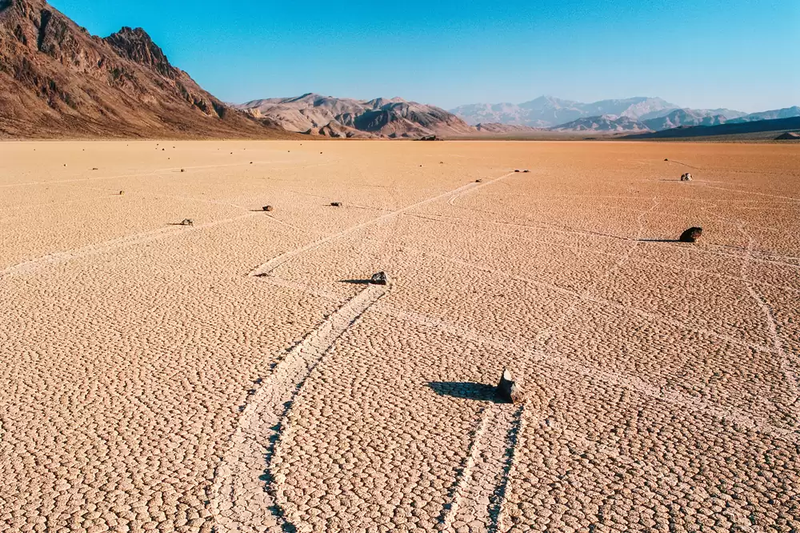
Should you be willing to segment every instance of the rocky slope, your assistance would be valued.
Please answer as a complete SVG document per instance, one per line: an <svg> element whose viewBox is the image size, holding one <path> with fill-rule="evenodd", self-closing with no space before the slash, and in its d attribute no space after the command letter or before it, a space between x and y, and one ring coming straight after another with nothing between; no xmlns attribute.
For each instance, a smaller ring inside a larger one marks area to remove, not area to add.
<svg viewBox="0 0 800 533"><path fill-rule="evenodd" d="M475 130L453 114L437 107L406 101L400 98L364 100L332 97L309 93L298 97L255 100L236 107L257 118L269 120L280 125L288 131L342 137L370 137L413 138L432 135L449 136L471 133Z"/></svg>
<svg viewBox="0 0 800 533"><path fill-rule="evenodd" d="M646 125L632 118L624 116L606 115L601 116L582 118L575 121L552 128L551 131L570 131L585 132L611 133L634 132L646 132L650 131Z"/></svg>
<svg viewBox="0 0 800 533"><path fill-rule="evenodd" d="M171 65L164 53L142 29L125 28L104 39L92 35L42 0L0 0L0 136L23 137L107 136L156 137L270 137L286 135L267 121L259 121L248 115L230 108L204 90L186 73Z"/></svg>
<svg viewBox="0 0 800 533"><path fill-rule="evenodd" d="M497 123L481 123L475 126L475 128L479 133L490 134L528 134L542 131L542 128L535 128L527 126L512 125Z"/></svg>

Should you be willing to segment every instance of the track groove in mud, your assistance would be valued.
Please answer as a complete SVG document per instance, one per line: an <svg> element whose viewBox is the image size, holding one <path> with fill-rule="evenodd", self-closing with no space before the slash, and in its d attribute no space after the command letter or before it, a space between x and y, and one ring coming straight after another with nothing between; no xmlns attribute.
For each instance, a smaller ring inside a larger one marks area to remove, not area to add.
<svg viewBox="0 0 800 533"><path fill-rule="evenodd" d="M45 266L49 266L122 248L136 245L172 236L182 235L191 232L198 231L256 216L256 213L248 213L234 217L191 226L183 227L172 226L119 238L104 242L62 252L53 253L10 266L0 271L0 279L8 276L29 273Z"/></svg>
<svg viewBox="0 0 800 533"><path fill-rule="evenodd" d="M216 469L211 495L211 506L216 519L218 533L240 532L295 531L296 527L284 515L278 498L281 482L271 471L271 461L279 445L285 419L297 394L311 371L320 363L335 341L374 304L390 290L390 286L369 285L363 291L343 305L283 357L251 398L240 417L236 431L232 437L227 451Z"/></svg>
<svg viewBox="0 0 800 533"><path fill-rule="evenodd" d="M754 288L750 282L746 281L746 286L748 290L749 294L763 312L769 333L774 345L775 352L779 357L780 361L779 366L785 377L786 381L794 395L794 399L792 403L795 420L800 420L800 380L791 367L790 355L784 350L782 341L778 332L774 315L771 308L760 294ZM754 244L754 240L747 232L741 224L738 229L748 240L745 257L742 263L741 272L742 279L748 280L748 264L750 261L751 255L750 251Z"/></svg>
<svg viewBox="0 0 800 533"><path fill-rule="evenodd" d="M516 406L508 404L495 403L490 405L483 411L479 425L474 435L468 456L454 488L452 501L444 511L439 530L448 533L462 532L477 533L492 533L498 531L498 525L514 456L524 405Z"/></svg>

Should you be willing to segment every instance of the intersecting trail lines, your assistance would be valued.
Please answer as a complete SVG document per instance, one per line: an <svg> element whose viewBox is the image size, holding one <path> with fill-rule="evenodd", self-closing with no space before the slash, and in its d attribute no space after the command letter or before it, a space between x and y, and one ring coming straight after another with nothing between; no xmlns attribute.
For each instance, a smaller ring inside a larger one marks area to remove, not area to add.
<svg viewBox="0 0 800 533"><path fill-rule="evenodd" d="M776 351L780 359L780 367L791 390L792 390L794 397L792 404L796 421L800 421L800 381L792 368L792 362L789 358L790 356L785 351L779 334L777 330L777 326L773 312L770 306L765 302L763 298L753 287L751 283L745 282L750 295L757 304L764 314L768 329ZM740 223L739 230L748 240L748 251L742 264L741 275L746 281L748 278L748 266L750 255L749 251L754 244L754 240L747 232L743 224Z"/></svg>
<svg viewBox="0 0 800 533"><path fill-rule="evenodd" d="M745 341L704 328L696 326L674 319L640 309L630 305L626 305L604 298L589 294L585 291L579 292L546 282L517 275L483 265L468 262L433 252L410 247L404 248L425 255L439 258L452 263L494 274L517 281L547 288L571 297L590 302L597 303L623 311L630 312L639 316L645 318L705 335L738 345L747 347L761 352L778 353L775 349L755 343Z"/></svg>
<svg viewBox="0 0 800 533"><path fill-rule="evenodd" d="M545 230L566 235L586 235L592 237L599 237L630 242L640 239L583 229L577 229L569 226L537 220L526 223L518 223L487 219L459 217L437 213L438 214L405 214L419 219L443 222L451 220L469 224L473 226L484 224L497 225L507 227L524 229L528 228ZM798 264L781 261L774 258L789 259L797 259L796 257L778 254L771 250L757 250L767 257L752 257L752 262L758 262L776 264L793 268L800 268ZM722 245L706 244L702 247L693 246L690 250L694 253L715 255L740 259L740 255L725 251L728 246ZM649 245L667 246L674 246L674 243L651 242L639 240L642 242L648 242ZM484 210L477 210L490 215L501 215L503 214ZM641 210L632 210L641 214Z"/></svg>
<svg viewBox="0 0 800 533"><path fill-rule="evenodd" d="M588 378L630 390L644 396L684 408L688 411L698 413L718 420L734 422L745 428L782 438L793 443L800 443L800 434L796 431L776 427L745 412L734 407L722 407L692 395L654 385L641 378L574 361L567 357L545 352L523 342L505 338L501 339L487 336L461 325L452 324L426 315L399 308L384 301L374 307L373 311L428 327L434 328L462 339L491 347L514 354L532 364L544 363L553 365L554 370L538 367L543 372L554 372L554 378L563 378L563 371L574 372ZM335 302L341 301L341 297L327 292L310 288L307 286L273 276L262 278L264 282L284 288L293 289Z"/></svg>
<svg viewBox="0 0 800 533"><path fill-rule="evenodd" d="M624 254L619 254L617 262L607 269L603 275L599 276L579 294L577 299L561 314L560 318L546 328L542 329L536 336L537 343L538 342L550 336L552 332L559 331L566 320L576 311L579 304L588 300L588 298L597 285L617 271L623 264L627 262L639 243L639 240L644 229L644 218L658 207L660 201L654 197L651 208L646 211L642 211L637 218L637 237L632 242Z"/></svg>
<svg viewBox="0 0 800 533"><path fill-rule="evenodd" d="M267 531L303 530L301 525L295 526L289 522L282 509L280 499L282 480L273 472L272 461L281 444L281 436L286 429L286 420L293 402L309 375L324 358L336 340L343 334L374 304L390 290L391 286L369 285L365 289L338 309L280 360L252 397L243 412L223 458L216 470L211 491L211 505L219 532L260 533Z"/></svg>
<svg viewBox="0 0 800 533"><path fill-rule="evenodd" d="M534 238L522 235L510 235L498 234L482 228L473 228L478 231L490 234L495 238L499 236L513 238L518 241L540 244L611 257L617 257L616 253L597 250L590 250L573 244L539 238ZM740 277L707 270L694 268L648 259L641 257L635 257L636 262L656 265L681 271L711 276L738 281L746 281ZM564 229L553 229L546 225L524 225L505 223L493 221L483 221L493 224L526 227L524 228L540 229L570 235L596 235L592 232L562 230ZM441 219L415 214L407 214L403 216L410 216L436 222L444 222L457 225L449 219L474 223L474 220L455 217L449 217L438 215ZM800 288L774 284L762 281L753 281L759 284L797 292ZM775 263L792 268L800 268L800 265L797 265L765 259L761 260L753 258L753 262L762 262ZM465 262L443 255L439 257L458 262ZM623 237L610 236L613 238L628 241L634 240ZM410 250L420 250L411 246L403 244L404 248ZM484 269L484 267L470 263L465 263L472 267ZM740 259L739 255L723 254L727 256ZM436 254L427 250L421 250L423 253ZM598 234L598 236L609 237L606 235ZM776 254L771 257L780 257ZM558 288L557 284L552 286Z"/></svg>
<svg viewBox="0 0 800 533"><path fill-rule="evenodd" d="M251 276L264 276L269 275L278 267L295 257L308 251L313 250L329 242L369 226L398 216L411 210L447 197L451 195L477 189L499 181L513 175L513 171L483 184L470 183L454 190L448 191L407 206L345 229L339 232L327 236L302 247L289 251L275 257L254 269L248 274Z"/></svg>

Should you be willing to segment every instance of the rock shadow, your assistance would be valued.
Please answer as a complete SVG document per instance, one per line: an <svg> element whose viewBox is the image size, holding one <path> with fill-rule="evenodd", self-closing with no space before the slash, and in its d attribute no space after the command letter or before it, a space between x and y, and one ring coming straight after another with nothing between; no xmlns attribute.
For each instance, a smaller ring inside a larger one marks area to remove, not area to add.
<svg viewBox="0 0 800 533"><path fill-rule="evenodd" d="M338 282L343 283L357 285L370 285L372 280L368 279L348 279L346 280L341 280Z"/></svg>
<svg viewBox="0 0 800 533"><path fill-rule="evenodd" d="M678 239L639 239L636 241L641 242L648 242L667 243L675 243L682 242Z"/></svg>
<svg viewBox="0 0 800 533"><path fill-rule="evenodd" d="M495 386L471 382L442 382L434 381L427 384L437 395L457 398L496 403L504 403L497 393L497 389Z"/></svg>

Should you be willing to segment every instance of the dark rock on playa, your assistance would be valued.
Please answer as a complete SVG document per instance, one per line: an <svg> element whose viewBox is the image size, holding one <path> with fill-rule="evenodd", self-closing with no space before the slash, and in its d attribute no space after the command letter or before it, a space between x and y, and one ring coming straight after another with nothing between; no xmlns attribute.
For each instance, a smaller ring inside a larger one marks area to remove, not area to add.
<svg viewBox="0 0 800 533"><path fill-rule="evenodd" d="M500 399L506 402L515 403L519 403L523 401L523 394L521 384L520 382L515 381L513 375L510 370L506 368L504 370L497 388L497 392Z"/></svg>
<svg viewBox="0 0 800 533"><path fill-rule="evenodd" d="M263 211L270 212L274 210L273 206L269 205L265 205L267 206L263 206L262 209Z"/></svg>
<svg viewBox="0 0 800 533"><path fill-rule="evenodd" d="M679 238L680 242L693 243L702 236L703 229L699 227L692 227L683 232Z"/></svg>
<svg viewBox="0 0 800 533"><path fill-rule="evenodd" d="M342 203L340 202L332 202L330 205L333 207L341 207L342 205Z"/></svg>
<svg viewBox="0 0 800 533"><path fill-rule="evenodd" d="M370 282L371 284L380 285L388 285L388 277L385 272L378 272L371 277Z"/></svg>
<svg viewBox="0 0 800 533"><path fill-rule="evenodd" d="M184 219L181 223L180 225L185 226L193 226L193 220L191 219Z"/></svg>

